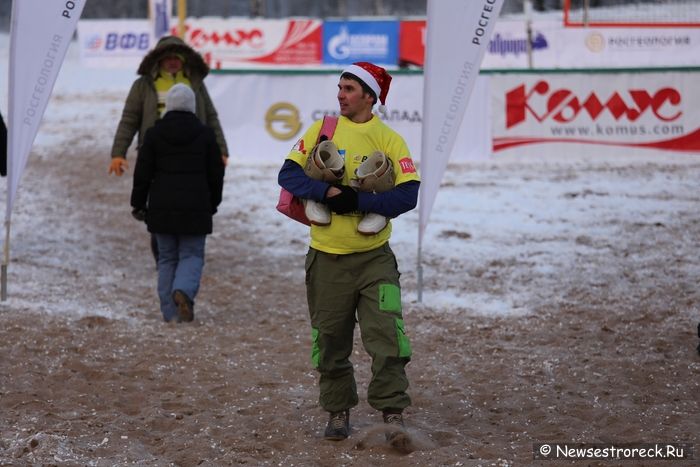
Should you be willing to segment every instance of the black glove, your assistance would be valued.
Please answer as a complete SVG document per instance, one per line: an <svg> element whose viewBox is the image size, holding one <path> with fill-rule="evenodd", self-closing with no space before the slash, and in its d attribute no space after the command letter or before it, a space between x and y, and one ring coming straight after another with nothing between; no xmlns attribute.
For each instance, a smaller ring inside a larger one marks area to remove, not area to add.
<svg viewBox="0 0 700 467"><path fill-rule="evenodd" d="M341 193L331 197L326 196L325 202L331 210L337 214L346 214L357 210L358 206L358 196L356 191L349 186L343 185L333 185L337 188L341 190Z"/></svg>
<svg viewBox="0 0 700 467"><path fill-rule="evenodd" d="M132 215L136 220L140 221L145 222L146 216L146 209L144 208L136 208L132 210Z"/></svg>

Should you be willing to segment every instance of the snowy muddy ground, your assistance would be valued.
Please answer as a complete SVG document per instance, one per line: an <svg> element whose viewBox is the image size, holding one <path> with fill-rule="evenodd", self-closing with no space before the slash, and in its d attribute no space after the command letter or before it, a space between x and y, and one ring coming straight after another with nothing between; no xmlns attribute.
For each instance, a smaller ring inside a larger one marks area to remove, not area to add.
<svg viewBox="0 0 700 467"><path fill-rule="evenodd" d="M305 302L303 264L308 232L275 212L277 166L233 161L227 172L224 199L207 245L207 261L193 324L171 325L161 322L155 292L156 275L144 227L129 216L130 173L124 178L107 177L110 144L128 86L96 92L93 87L67 83L58 86L23 178L13 216L8 300L0 305L0 465L132 465L465 466L560 465L564 462L533 462L533 442L573 443L688 442L698 450L700 361L696 328L700 315L700 225L697 156L643 152L633 157L593 154L586 157L503 157L449 166L435 206L424 244L425 290L423 304L416 302L416 212L397 218L392 242L402 274L405 321L415 354L408 370L413 404L405 414L415 450L409 454L395 452L384 444L380 416L365 403L370 364L357 336L354 361L362 402L351 414L352 436L341 443L321 439L326 416L317 405L316 375L309 361L310 333ZM629 465L697 465L693 462L633 461ZM588 462L584 465L615 465L615 461Z"/></svg>

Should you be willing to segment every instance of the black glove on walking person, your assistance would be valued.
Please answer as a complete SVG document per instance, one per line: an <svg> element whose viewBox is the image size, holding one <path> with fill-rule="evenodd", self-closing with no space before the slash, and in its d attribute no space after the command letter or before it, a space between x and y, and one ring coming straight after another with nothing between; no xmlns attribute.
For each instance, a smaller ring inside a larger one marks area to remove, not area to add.
<svg viewBox="0 0 700 467"><path fill-rule="evenodd" d="M341 193L331 197L326 196L325 202L331 210L337 214L345 214L351 212L356 211L358 207L358 196L356 191L349 186L343 185L332 185L341 190Z"/></svg>
<svg viewBox="0 0 700 467"><path fill-rule="evenodd" d="M136 208L132 210L132 215L136 220L144 222L146 218L146 209L144 208Z"/></svg>

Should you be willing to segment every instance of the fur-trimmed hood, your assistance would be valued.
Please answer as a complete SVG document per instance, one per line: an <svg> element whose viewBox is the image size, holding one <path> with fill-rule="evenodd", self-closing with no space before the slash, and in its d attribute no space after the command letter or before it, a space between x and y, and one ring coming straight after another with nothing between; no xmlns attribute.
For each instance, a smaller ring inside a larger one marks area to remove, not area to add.
<svg viewBox="0 0 700 467"><path fill-rule="evenodd" d="M179 38L174 36L165 36L159 40L154 49L149 52L143 59L137 71L138 75L149 75L155 78L159 70L159 63L162 58L175 54L182 56L184 60L183 72L189 78L203 80L209 72L209 68L199 53L198 53Z"/></svg>

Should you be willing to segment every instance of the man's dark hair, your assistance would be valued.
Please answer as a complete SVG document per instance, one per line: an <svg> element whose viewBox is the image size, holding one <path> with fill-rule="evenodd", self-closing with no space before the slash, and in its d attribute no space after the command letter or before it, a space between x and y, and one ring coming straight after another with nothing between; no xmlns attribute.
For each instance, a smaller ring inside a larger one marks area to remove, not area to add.
<svg viewBox="0 0 700 467"><path fill-rule="evenodd" d="M377 101L377 97L375 92L360 78L353 74L348 72L343 72L340 78L343 79L348 79L353 80L357 82L362 86L363 92L369 94L373 99L373 106Z"/></svg>

